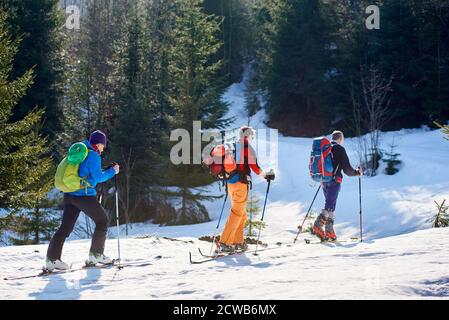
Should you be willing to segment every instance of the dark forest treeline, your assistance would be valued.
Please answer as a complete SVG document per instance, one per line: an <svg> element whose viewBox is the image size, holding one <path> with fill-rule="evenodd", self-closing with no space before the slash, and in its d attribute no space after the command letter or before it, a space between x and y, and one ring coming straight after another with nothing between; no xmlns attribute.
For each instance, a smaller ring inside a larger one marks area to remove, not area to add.
<svg viewBox="0 0 449 320"><path fill-rule="evenodd" d="M228 85L242 80L245 66L248 72L245 94L249 116L264 106L269 116L269 125L288 135L314 136L328 133L337 127L354 136L377 129L388 130L447 122L449 118L449 2L439 0L405 1L323 0L77 0L0 0L0 9L4 14L1 23L0 54L2 58L0 101L2 109L0 147L4 156L0 159L0 206L9 213L1 218L0 230L11 229L22 236L16 243L37 242L45 239L55 222L53 210L56 201L44 197L51 188L54 168L72 143L85 139L95 128L105 131L110 138L104 164L114 161L121 163L122 172L119 177L120 207L124 223L153 220L157 223L170 224L195 223L208 220L210 216L201 202L209 198L200 188L213 181L199 165L172 165L169 158L171 146L170 134L173 129L182 128L192 132L192 121L200 120L203 128L224 128L229 123L225 117L228 106L219 99ZM82 5L80 30L71 30L65 27L67 16L61 5ZM380 8L380 29L368 30L366 7L374 4ZM101 188L103 205L112 212L114 204L110 191L112 183ZM23 148L28 142L33 149Z"/></svg>
<svg viewBox="0 0 449 320"><path fill-rule="evenodd" d="M424 124L432 124L434 120L445 121L449 118L449 84L449 2L436 0L412 1L389 0L385 1L374 1L346 0L342 1L308 0L274 0L270 1L256 1L254 19L256 42L254 58L258 64L256 80L260 82L258 88L266 89L267 107L271 124L285 133L293 135L319 135L339 127L356 135L357 130L354 124L354 105L366 99L362 82L374 73L390 84L387 97L388 107L388 116L383 129L399 129L405 127L418 127ZM364 21L371 16L364 11L372 4L378 5L380 12L380 29L368 30ZM371 130L368 126L361 131Z"/></svg>

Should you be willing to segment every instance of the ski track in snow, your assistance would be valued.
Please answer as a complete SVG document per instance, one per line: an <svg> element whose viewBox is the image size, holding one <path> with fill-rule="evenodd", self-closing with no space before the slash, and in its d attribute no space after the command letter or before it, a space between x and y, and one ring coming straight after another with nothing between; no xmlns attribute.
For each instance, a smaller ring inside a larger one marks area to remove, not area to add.
<svg viewBox="0 0 449 320"><path fill-rule="evenodd" d="M0 248L0 299L271 299L362 299L449 298L449 251L447 245L449 229L431 229L428 220L436 212L434 201L449 200L449 173L447 166L449 143L443 139L441 132L418 129L383 133L382 142L385 149L394 139L403 164L401 171L392 177L381 173L375 177L362 179L363 197L364 243L343 243L339 245L305 245L302 234L294 247L287 247L292 241L318 186L312 183L307 172L312 139L279 136L278 158L259 163L264 169L277 168L277 175L270 192L265 219L268 225L262 232L261 240L274 247L278 241L284 244L278 248L261 252L257 257L250 254L224 258L200 265L189 265L189 250L199 260L198 246L208 253L211 244L199 241L197 237L213 233L223 200L205 203L214 221L192 226L160 227L150 223L132 224L129 236L121 241L122 258L125 262L137 260L150 261L151 266L116 269L91 269L46 277L20 280L2 281L4 277L38 274L44 260L47 245ZM345 177L336 210L336 232L342 239L359 235L358 178ZM90 240L67 241L62 258L77 267L87 258ZM231 85L223 99L231 103L229 117L242 114L244 84ZM253 191L263 202L267 182L255 176ZM116 253L115 229L111 227L105 253L113 257ZM355 139L347 139L345 146L353 165L356 166ZM254 127L265 129L263 112L259 112L250 122ZM324 197L320 192L312 212L318 212L324 203ZM221 194L218 184L209 186L210 194ZM230 205L228 201L221 225L223 228ZM234 127L246 124L247 119L239 118ZM164 257L158 261L151 261L158 254ZM171 237L181 241L168 240L162 237Z"/></svg>

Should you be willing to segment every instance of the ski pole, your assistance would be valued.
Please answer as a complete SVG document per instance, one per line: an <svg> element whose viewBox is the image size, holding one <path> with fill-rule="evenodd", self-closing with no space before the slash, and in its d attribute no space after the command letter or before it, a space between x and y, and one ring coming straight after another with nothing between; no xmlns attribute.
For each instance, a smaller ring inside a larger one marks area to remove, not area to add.
<svg viewBox="0 0 449 320"><path fill-rule="evenodd" d="M363 227L362 210L362 203L361 186L361 176L359 176L359 197L360 215L360 241L363 242Z"/></svg>
<svg viewBox="0 0 449 320"><path fill-rule="evenodd" d="M320 183L318 190L317 190L315 195L312 201L305 217L302 223L298 228L299 229L295 238L293 244L295 244L302 230L306 220L310 213L312 207L321 188L321 184Z"/></svg>
<svg viewBox="0 0 449 320"><path fill-rule="evenodd" d="M116 216L117 224L116 222L117 228L117 232L118 252L118 260L119 264L117 268L122 269L121 262L120 241L120 231L119 216L119 212L118 189L118 185L117 174L115 177L115 198L116 212Z"/></svg>
<svg viewBox="0 0 449 320"><path fill-rule="evenodd" d="M217 225L214 231L213 240L212 238L212 243L209 256L210 254L211 256L215 242L216 237L219 229L222 217L227 200L228 196L228 192L227 185L226 183L226 193L225 197L221 211Z"/></svg>
<svg viewBox="0 0 449 320"><path fill-rule="evenodd" d="M263 210L261 219L261 223L259 227L258 236L256 243L256 250L255 250L254 254L255 256L259 255L257 253L259 242L260 236L261 234L262 224L264 220L265 211L267 202L267 200L270 188L271 182L273 180L269 179L268 180L268 184L265 198Z"/></svg>

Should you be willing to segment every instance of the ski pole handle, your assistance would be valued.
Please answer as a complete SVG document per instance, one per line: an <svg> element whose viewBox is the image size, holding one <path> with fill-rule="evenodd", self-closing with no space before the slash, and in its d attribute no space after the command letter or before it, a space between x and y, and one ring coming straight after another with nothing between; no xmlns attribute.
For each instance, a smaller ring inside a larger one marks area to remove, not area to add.
<svg viewBox="0 0 449 320"><path fill-rule="evenodd" d="M266 172L265 179L268 181L266 182L274 181L275 179L275 174L272 168L267 174Z"/></svg>

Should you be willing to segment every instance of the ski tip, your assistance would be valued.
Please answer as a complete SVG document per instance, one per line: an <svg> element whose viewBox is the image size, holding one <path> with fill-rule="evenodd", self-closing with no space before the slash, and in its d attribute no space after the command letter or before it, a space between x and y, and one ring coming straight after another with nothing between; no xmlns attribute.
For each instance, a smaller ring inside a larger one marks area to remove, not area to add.
<svg viewBox="0 0 449 320"><path fill-rule="evenodd" d="M191 264L193 264L192 258L192 254L189 250L189 259Z"/></svg>

